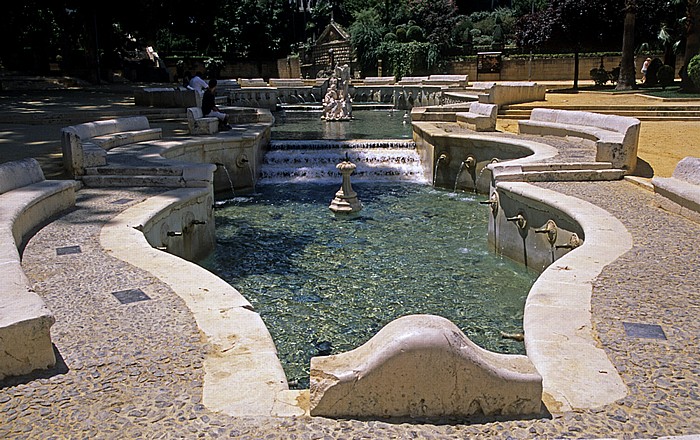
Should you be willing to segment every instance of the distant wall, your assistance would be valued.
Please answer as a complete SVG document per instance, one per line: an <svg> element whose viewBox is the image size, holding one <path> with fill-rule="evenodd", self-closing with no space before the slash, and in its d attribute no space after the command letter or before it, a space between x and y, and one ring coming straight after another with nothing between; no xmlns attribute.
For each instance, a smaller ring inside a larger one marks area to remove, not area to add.
<svg viewBox="0 0 700 440"><path fill-rule="evenodd" d="M526 58L510 58L504 57L502 61L502 69L500 74L477 74L475 59L451 63L448 74L468 74L470 82L481 81L520 81L525 80L542 81L573 80L574 66L574 60L573 56L569 58L533 58L531 62ZM579 56L579 80L590 80L590 70L599 67L601 60L600 56ZM605 70L611 70L619 65L621 56L605 56L603 59ZM646 55L635 58L637 79L641 80L642 76L640 72L641 66ZM684 61L679 57L676 64L676 75L678 78L678 71ZM663 58L662 54L651 56Z"/></svg>
<svg viewBox="0 0 700 440"><path fill-rule="evenodd" d="M512 58L504 57L502 61L502 69L500 74L481 74L477 75L475 59L452 62L445 72L433 72L438 73L468 75L470 83L477 81L521 81L525 80L540 81L564 81L573 80L574 60L572 55L570 58L533 58L532 62L526 58ZM238 62L226 64L220 73L219 78L263 78L267 80L271 78L300 78L302 73L299 57L291 57L282 59L256 62ZM584 80L590 80L590 70L599 67L601 60L600 56L580 56L579 79ZM603 60L605 69L611 70L620 64L620 56L605 56ZM645 56L639 56L635 59L637 80L641 80L640 70ZM684 59L678 57L676 65L676 78ZM205 72L204 65L198 65L192 72L199 70ZM175 67L168 68L172 78L175 74ZM663 58L661 54L651 56Z"/></svg>

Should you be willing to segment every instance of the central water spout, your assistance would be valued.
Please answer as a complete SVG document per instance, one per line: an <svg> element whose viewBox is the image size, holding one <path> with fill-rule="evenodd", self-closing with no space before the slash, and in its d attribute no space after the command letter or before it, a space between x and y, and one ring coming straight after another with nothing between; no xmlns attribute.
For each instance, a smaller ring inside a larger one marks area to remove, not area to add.
<svg viewBox="0 0 700 440"><path fill-rule="evenodd" d="M342 183L341 187L337 192L329 207L330 210L337 214L344 214L344 215L357 213L362 209L362 205L352 187L350 180L350 176L356 170L356 165L350 161L347 153L344 161L336 165L336 168L342 173Z"/></svg>

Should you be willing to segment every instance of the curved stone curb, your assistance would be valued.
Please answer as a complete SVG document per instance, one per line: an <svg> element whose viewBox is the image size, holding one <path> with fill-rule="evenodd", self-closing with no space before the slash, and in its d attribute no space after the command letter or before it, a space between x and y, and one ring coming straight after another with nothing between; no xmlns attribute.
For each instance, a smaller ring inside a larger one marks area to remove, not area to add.
<svg viewBox="0 0 700 440"><path fill-rule="evenodd" d="M627 388L603 349L598 345L593 331L591 319L591 296L593 289L593 282L603 268L631 249L633 245L632 237L621 222L604 210L579 199L525 183L501 182L496 185L498 190L511 192L525 198L540 201L569 216L582 227L585 233L585 240L582 246L573 250L545 269L533 285L526 300L523 323L527 354L543 378L543 401L551 412L596 408L613 402L627 395Z"/></svg>
<svg viewBox="0 0 700 440"><path fill-rule="evenodd" d="M205 376L203 388L203 404L212 410L235 416L258 416L303 415L304 411L297 404L300 392L288 390L287 380L278 358L274 343L259 314L253 311L251 305L236 289L200 266L156 249L149 244L140 230L155 216L173 204L189 198L208 194L208 189L183 188L170 191L150 198L122 212L103 227L100 234L100 242L105 251L118 258L150 273L164 282L185 301L211 348L205 358Z"/></svg>

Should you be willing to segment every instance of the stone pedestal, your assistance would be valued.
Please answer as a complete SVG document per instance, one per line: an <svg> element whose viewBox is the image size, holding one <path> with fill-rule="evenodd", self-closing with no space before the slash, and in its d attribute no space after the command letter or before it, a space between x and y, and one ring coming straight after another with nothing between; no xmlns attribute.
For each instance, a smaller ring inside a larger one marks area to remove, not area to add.
<svg viewBox="0 0 700 440"><path fill-rule="evenodd" d="M342 173L342 183L341 187L337 192L329 207L334 212L337 214L350 214L358 212L362 209L362 205L353 189L352 188L350 180L350 176L356 168L355 164L351 162L347 159L335 166Z"/></svg>

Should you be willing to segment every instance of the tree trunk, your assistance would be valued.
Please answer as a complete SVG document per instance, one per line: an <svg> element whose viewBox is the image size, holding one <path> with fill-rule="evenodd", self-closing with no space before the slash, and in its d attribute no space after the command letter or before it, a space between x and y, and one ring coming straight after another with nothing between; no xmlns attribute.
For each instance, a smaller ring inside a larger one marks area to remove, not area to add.
<svg viewBox="0 0 700 440"><path fill-rule="evenodd" d="M681 76L682 82L681 87L685 90L693 90L698 88L697 85L692 84L687 75L687 67L691 59L700 52L700 0L688 0L686 14L686 43L684 55L684 64L682 68Z"/></svg>
<svg viewBox="0 0 700 440"><path fill-rule="evenodd" d="M578 46L575 50L574 55L575 56L574 61L574 77L573 88L574 90L578 90L579 70L579 51Z"/></svg>
<svg viewBox="0 0 700 440"><path fill-rule="evenodd" d="M620 72L616 88L616 90L628 90L633 89L636 85L636 72L634 62L634 39L636 15L636 5L634 0L626 0L622 48L622 54L620 64Z"/></svg>
<svg viewBox="0 0 700 440"><path fill-rule="evenodd" d="M700 53L700 0L688 0L686 16L686 41L684 63L686 67L692 57Z"/></svg>

